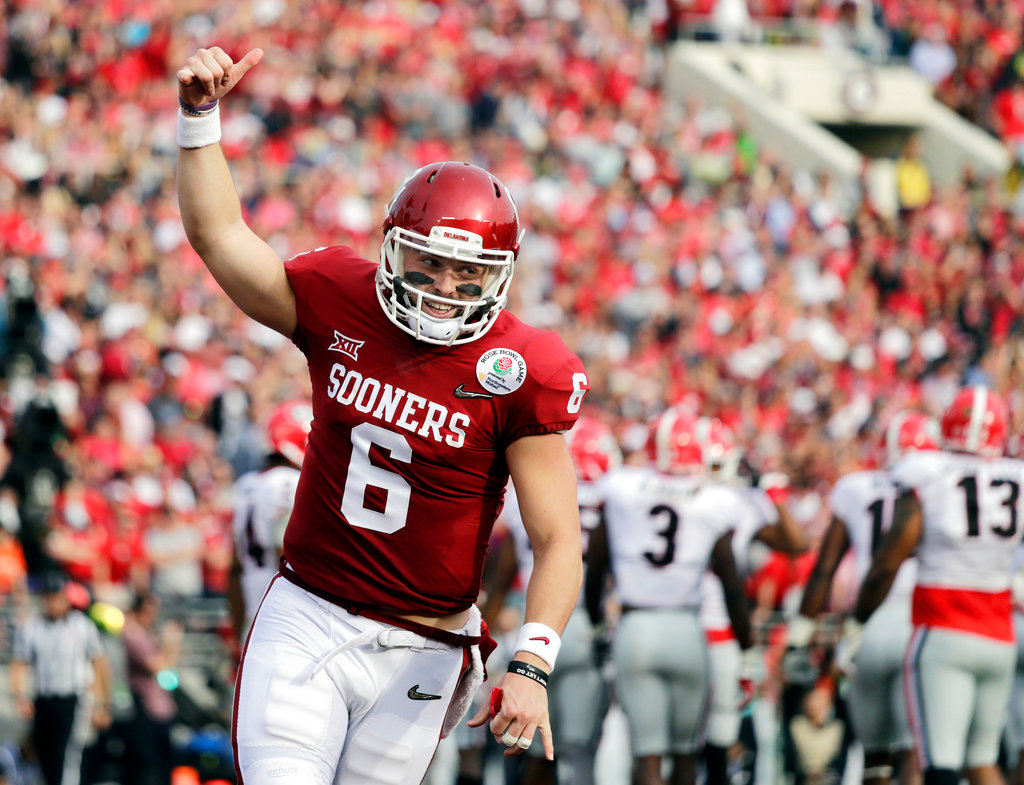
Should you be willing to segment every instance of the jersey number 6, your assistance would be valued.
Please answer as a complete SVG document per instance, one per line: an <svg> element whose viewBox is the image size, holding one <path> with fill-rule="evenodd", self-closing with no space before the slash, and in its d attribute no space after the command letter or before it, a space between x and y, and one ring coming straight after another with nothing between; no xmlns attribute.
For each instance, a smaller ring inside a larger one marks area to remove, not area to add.
<svg viewBox="0 0 1024 785"><path fill-rule="evenodd" d="M351 434L352 450L341 509L342 513L351 525L387 534L393 533L406 526L411 494L411 488L404 478L396 473L370 463L370 449L374 445L389 451L392 460L411 464L412 448L403 436L370 423L362 423L353 428ZM366 490L370 487L381 489L387 493L383 511L367 509L365 505Z"/></svg>

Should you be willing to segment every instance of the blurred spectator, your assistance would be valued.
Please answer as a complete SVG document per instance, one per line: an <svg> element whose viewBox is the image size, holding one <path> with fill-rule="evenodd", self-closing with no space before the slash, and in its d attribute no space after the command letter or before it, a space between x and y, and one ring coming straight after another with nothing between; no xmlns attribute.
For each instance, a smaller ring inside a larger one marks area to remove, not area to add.
<svg viewBox="0 0 1024 785"><path fill-rule="evenodd" d="M160 367L153 369L150 374L150 383L155 389L149 400L147 405L153 418L155 427L160 428L173 427L180 423L184 416L184 402L176 391L176 377L180 374L182 358L180 354L174 352L163 357Z"/></svg>
<svg viewBox="0 0 1024 785"><path fill-rule="evenodd" d="M101 557L104 563L99 573L106 579L97 581L93 587L97 599L111 603L120 608L127 607L131 598L138 592L149 588L151 581L151 570L144 529L139 511L132 509L128 499L122 499L112 505L113 515Z"/></svg>
<svg viewBox="0 0 1024 785"><path fill-rule="evenodd" d="M53 518L50 519L44 541L45 552L72 580L90 586L107 579L106 566L102 555L106 547L113 514L109 505L99 489L85 485L80 478L73 477L55 499Z"/></svg>
<svg viewBox="0 0 1024 785"><path fill-rule="evenodd" d="M875 26L870 12L871 3L853 0L841 0L834 7L834 16L829 10L832 6L826 3L821 4L825 10L821 15L819 37L822 47L835 54L846 52L854 53L878 62L884 58L887 48L887 44L882 34Z"/></svg>
<svg viewBox="0 0 1024 785"><path fill-rule="evenodd" d="M241 384L251 379L255 371L244 357L231 358L237 361L232 375L237 381L213 399L210 406L208 419L209 425L217 437L218 453L229 462L236 477L260 467L265 448L262 430L252 417L252 399Z"/></svg>
<svg viewBox="0 0 1024 785"><path fill-rule="evenodd" d="M184 630L176 621L168 621L158 628L162 603L157 594L142 592L135 599L126 615L122 638L127 657L128 681L135 707L135 714L129 735L125 785L170 785L173 757L171 726L178 711L172 691L176 686L170 671L178 662Z"/></svg>
<svg viewBox="0 0 1024 785"><path fill-rule="evenodd" d="M911 135L904 144L900 156L896 159L895 168L898 207L903 215L926 206L932 198L931 174L926 163L921 156L919 138L915 135Z"/></svg>
<svg viewBox="0 0 1024 785"><path fill-rule="evenodd" d="M30 377L45 370L46 360L42 351L43 325L36 297L37 286L32 276L32 270L24 259L8 259L6 265L6 286L3 317L0 321L0 366L5 377L12 378L19 376ZM22 200L28 200L27 194Z"/></svg>
<svg viewBox="0 0 1024 785"><path fill-rule="evenodd" d="M845 728L843 722L835 716L832 691L832 686L826 682L815 686L803 698L802 712L790 720L790 729L797 757L796 785L833 785L842 779L842 771L840 761L843 748Z"/></svg>
<svg viewBox="0 0 1024 785"><path fill-rule="evenodd" d="M229 576L233 559L233 545L230 524L230 510L218 506L219 499L200 497L197 501L197 526L203 535L203 556L202 560L203 590L204 596L215 597L226 597L228 592Z"/></svg>
<svg viewBox="0 0 1024 785"><path fill-rule="evenodd" d="M0 608L6 611L3 615L7 622L0 626L0 646L9 645L11 640L10 631L6 626L20 619L29 608L28 580L28 571L23 549L16 536L21 524L17 514L17 504L16 497L12 489L0 486Z"/></svg>
<svg viewBox="0 0 1024 785"><path fill-rule="evenodd" d="M1006 146L1017 169L1024 166L1024 52L1013 59L1004 84L994 94L992 105L992 128Z"/></svg>
<svg viewBox="0 0 1024 785"><path fill-rule="evenodd" d="M938 85L952 74L957 64L956 53L948 41L943 26L936 21L925 26L923 35L914 41L909 50L909 65L933 86Z"/></svg>
<svg viewBox="0 0 1024 785"><path fill-rule="evenodd" d="M52 395L49 380L44 376L37 376L26 395L27 399L16 411L8 438L10 460L0 484L11 487L19 501L18 513L21 524L19 534L30 570L34 572L41 571L45 564L42 545L57 493L69 478L68 468L62 454L66 452L67 432Z"/></svg>
<svg viewBox="0 0 1024 785"><path fill-rule="evenodd" d="M160 504L148 518L145 534L146 553L151 566L151 589L165 600L201 597L203 593L203 571L204 541L203 533L189 515L173 506L171 501L167 500Z"/></svg>
<svg viewBox="0 0 1024 785"><path fill-rule="evenodd" d="M716 0L711 13L711 20L712 26L719 40L728 43L749 40L753 34L752 20L748 9L746 0Z"/></svg>
<svg viewBox="0 0 1024 785"><path fill-rule="evenodd" d="M752 570L747 582L747 592L753 602L751 613L751 621L754 626L764 626L774 614L781 612L806 583L815 562L815 550L812 549L796 557L781 552L771 551L761 564Z"/></svg>

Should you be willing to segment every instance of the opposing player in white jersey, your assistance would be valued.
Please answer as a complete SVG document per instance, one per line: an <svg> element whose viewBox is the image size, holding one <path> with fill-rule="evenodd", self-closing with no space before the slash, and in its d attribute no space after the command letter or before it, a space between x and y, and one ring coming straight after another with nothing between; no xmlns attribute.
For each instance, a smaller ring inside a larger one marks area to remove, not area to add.
<svg viewBox="0 0 1024 785"><path fill-rule="evenodd" d="M1002 457L1007 435L1008 413L1004 402L992 390L976 385L959 391L941 419L943 451L910 452L893 467L893 476L903 490L896 498L893 524L874 557L856 600L853 628L845 631L839 649L853 649L862 632L855 624L866 622L881 604L895 580L900 566L916 550L918 569L912 601L913 634L906 654L904 674L908 709L919 765L923 768L925 785L956 785L964 772L973 785L988 785L1004 781L996 765L1016 658L1011 606L1011 559L1021 537L1021 488L1024 483L1024 462Z"/></svg>
<svg viewBox="0 0 1024 785"><path fill-rule="evenodd" d="M267 433L270 449L265 465L262 469L245 473L235 482L232 527L234 550L229 597L234 630L240 641L244 641L253 618L271 579L277 574L285 529L292 510L312 416L311 403L303 400L291 400L276 407L268 420Z"/></svg>
<svg viewBox="0 0 1024 785"><path fill-rule="evenodd" d="M1013 617L1017 651L1016 665L1011 693L1010 706L1005 738L1009 758L1010 780L1014 785L1024 785L1024 544L1017 544L1012 563L1012 581Z"/></svg>
<svg viewBox="0 0 1024 785"><path fill-rule="evenodd" d="M742 649L751 647L750 626L746 603L730 543L735 523L722 513L738 509L737 490L717 483L703 483L701 446L695 434L696 420L683 409L677 407L666 410L654 422L649 441L650 466L624 465L606 474L601 483L605 519L592 535L585 591L591 618L600 616L601 596L609 566L622 609L612 648L617 695L629 725L635 785L657 785L665 781L660 774L664 757L672 757L671 783L682 785L696 781L696 758L702 747L709 700L708 648L698 616L702 575L710 567L721 580L732 626Z"/></svg>
<svg viewBox="0 0 1024 785"><path fill-rule="evenodd" d="M558 669L551 674L548 687L549 712L554 736L559 739L554 762L546 760L539 745L534 745L524 758L522 781L531 785L557 782L561 785L591 785L595 780L594 763L602 725L608 706L608 690L595 655L595 631L585 608L582 593L563 633ZM610 427L596 417L584 415L566 435L578 479L577 489L584 557L587 553L591 532L597 527L601 517L600 478L622 462L621 450ZM518 507L514 487L510 484L502 517L510 535L498 552L498 574L483 609L485 619L494 615L515 580L526 587L533 569L533 553Z"/></svg>
<svg viewBox="0 0 1024 785"><path fill-rule="evenodd" d="M898 767L900 781L905 785L920 779L911 754L913 747L903 694L902 662L911 634L911 598L916 576L916 559L909 557L903 562L883 604L870 616L855 661L847 698L854 730L864 749L863 782L867 785L886 785ZM857 580L863 580L875 551L890 528L898 488L889 470L907 452L939 449L940 433L938 421L921 413L901 411L890 420L884 436L885 468L858 470L842 476L833 487L829 501L832 517L802 598L798 616L790 622L788 645L808 646L815 626L815 619L826 610L833 579L843 557L852 550Z"/></svg>
<svg viewBox="0 0 1024 785"><path fill-rule="evenodd" d="M707 785L724 785L728 776L728 752L739 740L742 708L751 698L755 686L753 680L759 668L750 658L758 654L752 649L745 667L740 648L730 622L721 581L712 571L705 571L701 584L700 620L708 643L711 699L703 754ZM736 507L721 511L721 516L733 525L732 550L740 573L745 574L749 547L756 540L775 550L796 554L806 549L806 539L801 528L784 506L760 487L741 486L739 471L742 452L732 431L720 419L704 417L697 421L696 434L701 445L702 458L707 480L736 487Z"/></svg>

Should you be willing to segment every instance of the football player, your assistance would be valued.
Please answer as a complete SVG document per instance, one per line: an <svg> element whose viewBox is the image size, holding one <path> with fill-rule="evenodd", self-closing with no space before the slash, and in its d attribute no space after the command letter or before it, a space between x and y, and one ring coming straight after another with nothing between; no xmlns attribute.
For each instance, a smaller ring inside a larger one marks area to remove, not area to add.
<svg viewBox="0 0 1024 785"><path fill-rule="evenodd" d="M846 553L852 550L857 578L862 580L885 533L890 529L897 488L890 470L902 456L911 451L939 449L939 422L919 412L901 411L889 421L884 437L884 468L859 470L846 474L835 483L830 496L831 519L802 598L798 616L790 622L787 644L800 647L810 644L817 616L825 611L834 575ZM912 753L913 746L903 696L902 663L911 634L910 608L917 561L911 556L903 562L884 603L872 614L856 659L847 698L854 730L864 749L863 782L867 785L887 785L897 768L903 785L919 780Z"/></svg>
<svg viewBox="0 0 1024 785"><path fill-rule="evenodd" d="M745 668L740 648L730 622L721 582L712 572L706 571L701 582L700 619L708 644L711 697L703 755L708 785L724 785L727 779L728 751L739 741L742 710L753 697L759 670L755 652L751 652ZM775 550L796 555L806 549L806 539L802 530L784 505L778 482L767 490L759 485L741 487L740 466L743 453L730 428L717 418L701 417L697 423L695 432L700 443L705 474L709 482L723 483L736 489L734 508L721 510L721 515L733 525L732 548L738 569L745 574L748 549L755 540Z"/></svg>
<svg viewBox="0 0 1024 785"><path fill-rule="evenodd" d="M603 589L609 569L622 610L612 645L616 692L628 722L636 785L660 785L663 759L671 758L671 781L680 785L696 781L696 757L702 748L709 698L708 646L699 619L701 578L709 567L721 581L730 621L740 648L750 650L751 637L748 611L731 544L736 511L742 508L736 489L717 483L704 483L702 446L696 434L697 420L681 407L671 407L656 418L649 435L649 466L625 465L607 473L599 486L604 505L603 521L592 535L585 589L588 610L593 620L601 619Z"/></svg>
<svg viewBox="0 0 1024 785"><path fill-rule="evenodd" d="M1005 404L994 391L980 385L960 389L941 418L942 451L911 451L895 464L892 473L901 490L896 499L892 525L873 558L858 595L851 622L848 618L836 654L837 666L851 661L864 634L862 626L883 602L905 560L916 551L918 565L911 610L913 630L904 660L907 707L919 765L923 769L925 785L955 785L964 773L974 785L1003 781L996 764L1016 657L1011 606L1011 558L1020 538L1021 486L1024 481L1024 462L1003 457L1009 421Z"/></svg>
<svg viewBox="0 0 1024 785"><path fill-rule="evenodd" d="M381 785L420 782L441 737L457 725L482 680L487 636L476 603L489 536L511 475L535 555L524 618L507 671L497 679L495 699L471 720L486 724L509 756L523 753L538 730L547 758L554 755L545 688L583 578L575 470L562 432L572 429L589 386L583 366L555 333L529 327L505 310L521 235L517 209L506 186L488 171L466 162L438 162L415 170L387 204L379 262L367 261L345 246L318 248L285 261L247 226L220 143L219 102L264 56L255 48L236 62L218 46L196 51L178 72L178 196L187 237L215 279L244 313L292 340L308 359L314 416L283 547L284 563L265 594L243 650L235 696L232 732L238 778L247 785Z"/></svg>
<svg viewBox="0 0 1024 785"><path fill-rule="evenodd" d="M283 545L284 531L291 513L312 417L310 402L303 400L292 400L279 405L272 412L267 424L267 437L270 447L265 466L259 470L245 473L236 480L233 491L233 514L232 523L233 557L228 594L234 630L239 642L244 641L256 611L267 587L277 571Z"/></svg>

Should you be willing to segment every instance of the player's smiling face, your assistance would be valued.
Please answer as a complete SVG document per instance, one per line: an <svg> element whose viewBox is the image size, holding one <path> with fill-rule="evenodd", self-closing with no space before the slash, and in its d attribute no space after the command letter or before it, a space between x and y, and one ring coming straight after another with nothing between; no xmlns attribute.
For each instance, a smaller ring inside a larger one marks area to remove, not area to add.
<svg viewBox="0 0 1024 785"><path fill-rule="evenodd" d="M488 270L487 265L442 257L420 252L412 254L405 261L405 271L404 280L410 285L426 293L453 300L477 300L481 297ZM455 306L423 300L422 310L436 318L453 318L459 315L462 309Z"/></svg>

